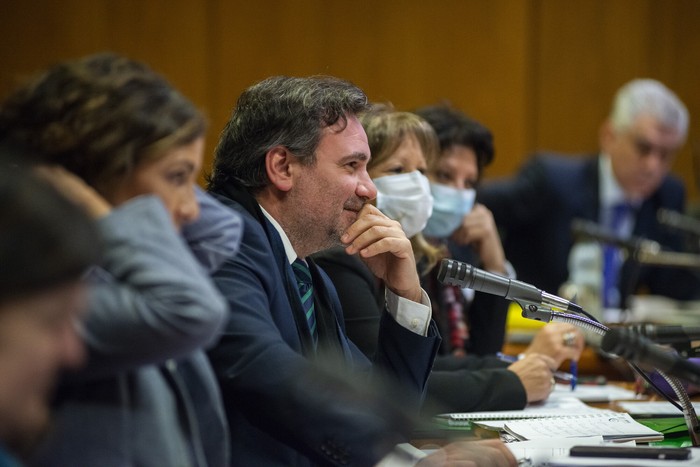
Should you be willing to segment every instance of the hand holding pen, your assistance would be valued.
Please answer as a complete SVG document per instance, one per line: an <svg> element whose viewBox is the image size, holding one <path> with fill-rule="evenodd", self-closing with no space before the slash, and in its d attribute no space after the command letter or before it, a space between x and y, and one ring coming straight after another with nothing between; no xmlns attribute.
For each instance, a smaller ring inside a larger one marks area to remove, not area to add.
<svg viewBox="0 0 700 467"><path fill-rule="evenodd" d="M556 380L562 381L571 383L570 384L572 392L575 389L578 382L578 367L577 362L572 360L570 363L570 371L569 373L561 371L552 371L552 377ZM512 363L518 361L520 357L505 354L498 352L497 357L503 361Z"/></svg>
<svg viewBox="0 0 700 467"><path fill-rule="evenodd" d="M537 353L547 355L553 358L555 362L555 368L559 367L567 360L578 361L585 347L585 338L581 331L572 324L554 322L546 325L539 330L534 336L532 341L524 353Z"/></svg>
<svg viewBox="0 0 700 467"><path fill-rule="evenodd" d="M539 354L531 354L525 355L521 358L500 354L499 358L510 363L507 369L515 373L518 377L525 390L528 403L541 401L546 399L553 390L555 386L555 381L552 373L555 363L551 357Z"/></svg>

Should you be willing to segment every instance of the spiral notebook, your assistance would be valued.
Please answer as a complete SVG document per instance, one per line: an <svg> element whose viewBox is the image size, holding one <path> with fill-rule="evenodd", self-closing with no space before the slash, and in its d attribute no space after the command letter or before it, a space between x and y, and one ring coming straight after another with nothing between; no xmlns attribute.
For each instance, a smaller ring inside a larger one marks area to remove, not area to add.
<svg viewBox="0 0 700 467"><path fill-rule="evenodd" d="M527 440L546 439L554 436L566 438L571 437L602 436L605 441L628 441L633 440L642 442L659 441L664 438L663 434L648 427L636 421L627 413L609 412L590 413L561 416L550 418L536 418L507 421L504 426L505 431L520 440Z"/></svg>
<svg viewBox="0 0 700 467"><path fill-rule="evenodd" d="M532 418L559 417L572 414L599 412L604 411L601 409L594 408L573 397L560 397L556 399L546 401L543 403L530 405L523 410L503 411L491 411L471 412L442 414L440 418L447 418L450 422L458 425L468 423L472 421L501 420L527 419Z"/></svg>

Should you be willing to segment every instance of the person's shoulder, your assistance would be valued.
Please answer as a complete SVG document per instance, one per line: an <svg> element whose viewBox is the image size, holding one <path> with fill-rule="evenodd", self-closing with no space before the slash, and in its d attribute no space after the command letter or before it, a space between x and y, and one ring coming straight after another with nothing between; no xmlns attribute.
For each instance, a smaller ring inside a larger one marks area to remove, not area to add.
<svg viewBox="0 0 700 467"><path fill-rule="evenodd" d="M207 195L226 207L235 211L242 215L244 218L248 218L253 221L253 216L244 208L242 204L235 200L229 197L219 193L215 192L207 192Z"/></svg>
<svg viewBox="0 0 700 467"><path fill-rule="evenodd" d="M674 174L668 174L664 179L659 189L668 190L681 191L685 191L685 185L682 179Z"/></svg>
<svg viewBox="0 0 700 467"><path fill-rule="evenodd" d="M537 152L532 155L529 162L534 165L539 165L549 170L555 171L579 170L585 167L597 165L597 156L589 154L570 154L554 152Z"/></svg>
<svg viewBox="0 0 700 467"><path fill-rule="evenodd" d="M656 196L660 198L663 205L669 205L677 207L681 207L685 201L685 186L683 181L675 175L671 174L666 176L656 192Z"/></svg>
<svg viewBox="0 0 700 467"><path fill-rule="evenodd" d="M536 180L550 187L558 192L562 191L567 192L574 186L578 187L587 186L597 177L598 157L594 155L570 154L547 152L541 152L533 155L523 171L523 177L527 179Z"/></svg>

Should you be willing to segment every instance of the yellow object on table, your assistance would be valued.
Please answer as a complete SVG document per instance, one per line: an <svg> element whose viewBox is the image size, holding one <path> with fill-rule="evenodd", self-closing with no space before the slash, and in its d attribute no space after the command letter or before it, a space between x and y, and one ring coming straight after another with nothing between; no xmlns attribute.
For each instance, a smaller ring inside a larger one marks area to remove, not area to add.
<svg viewBox="0 0 700 467"><path fill-rule="evenodd" d="M508 311L506 326L506 340L510 343L521 343L526 344L530 342L539 329L543 327L546 323L539 321L522 317L522 308L515 302L511 302Z"/></svg>

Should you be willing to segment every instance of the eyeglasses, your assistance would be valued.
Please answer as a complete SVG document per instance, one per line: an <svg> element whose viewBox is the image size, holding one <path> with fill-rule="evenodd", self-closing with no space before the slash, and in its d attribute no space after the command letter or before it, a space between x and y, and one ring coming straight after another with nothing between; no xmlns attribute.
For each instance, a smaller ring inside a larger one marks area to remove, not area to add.
<svg viewBox="0 0 700 467"><path fill-rule="evenodd" d="M629 133L631 140L636 152L642 157L646 157L655 154L663 161L667 161L671 159L678 150L679 146L672 146L672 147L654 144L642 136Z"/></svg>

